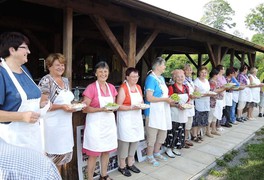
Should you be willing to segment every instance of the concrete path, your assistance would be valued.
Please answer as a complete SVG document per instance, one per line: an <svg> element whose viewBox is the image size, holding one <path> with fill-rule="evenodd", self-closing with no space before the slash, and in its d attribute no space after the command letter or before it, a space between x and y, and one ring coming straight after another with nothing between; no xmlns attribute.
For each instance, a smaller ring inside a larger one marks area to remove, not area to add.
<svg viewBox="0 0 264 180"><path fill-rule="evenodd" d="M116 170L108 175L115 180L189 180L187 179L196 180L215 165L215 160L220 157L232 150L238 148L247 141L254 136L255 132L264 126L264 117L260 118L256 118L256 120L247 121L243 123L239 123L238 125L234 125L230 128L224 128L221 136L214 136L214 138L210 138L204 135L204 141L201 143L194 143L194 146L188 149L181 149L182 156L174 158L169 158L167 162L161 162L160 167L155 167L145 162L138 163L134 164L142 171L138 174L132 172L132 177L126 177ZM255 112L255 116L257 116L257 112Z"/></svg>

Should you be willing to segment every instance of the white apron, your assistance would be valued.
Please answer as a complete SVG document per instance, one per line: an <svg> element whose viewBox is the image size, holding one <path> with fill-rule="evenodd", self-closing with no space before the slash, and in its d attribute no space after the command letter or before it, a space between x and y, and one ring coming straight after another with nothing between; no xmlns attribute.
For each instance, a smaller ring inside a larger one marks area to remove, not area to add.
<svg viewBox="0 0 264 180"><path fill-rule="evenodd" d="M86 116L85 130L84 134L83 147L88 150L98 152L103 152L112 150L117 148L117 130L115 120L115 116L113 112L97 112L95 113L88 113ZM108 103L113 103L113 97L107 82L106 85L109 92L110 96L106 97L101 96L101 93L99 85L97 81L96 80L96 84L100 106L101 108L103 107Z"/></svg>
<svg viewBox="0 0 264 180"><path fill-rule="evenodd" d="M150 127L162 130L168 130L172 129L172 125L170 108L170 104L166 102L150 102L149 125L148 123L149 128ZM167 98L168 96L168 89L165 83L166 82L163 82L152 72L155 78L158 82L162 91L163 94L162 95L163 98Z"/></svg>
<svg viewBox="0 0 264 180"><path fill-rule="evenodd" d="M189 117L193 117L195 115L194 100L192 99L190 99L189 103L193 105L193 107L189 109L184 110L186 111L186 115ZM190 83L187 79L187 85L189 88L189 94L192 94L194 92L194 88L195 88L194 84L191 80Z"/></svg>
<svg viewBox="0 0 264 180"><path fill-rule="evenodd" d="M254 88L250 88L252 96L252 102L259 103L260 101L260 89L261 91L260 87L256 87ZM261 83L259 79L256 77L252 75L249 75L253 78L253 82L255 85L259 85Z"/></svg>
<svg viewBox="0 0 264 180"><path fill-rule="evenodd" d="M225 95L225 105L228 106L232 106L233 96L232 98L233 94L232 92L226 92Z"/></svg>
<svg viewBox="0 0 264 180"><path fill-rule="evenodd" d="M217 118L215 119L221 120L222 118L223 109L224 105L224 101L222 100L216 100L216 104L214 109L213 116Z"/></svg>
<svg viewBox="0 0 264 180"><path fill-rule="evenodd" d="M72 151L73 145L74 147L73 135L72 118L72 114L71 112L67 112L61 109L53 111L51 111L47 112L46 115L43 120L44 124L44 142L45 152L51 154L64 154ZM59 94L54 101L54 104L69 104L70 106L72 99L73 101L74 96L72 92L68 90L61 90Z"/></svg>
<svg viewBox="0 0 264 180"><path fill-rule="evenodd" d="M246 87L246 88L240 91L239 92L239 101L244 102L251 102L252 100L252 96L250 88ZM250 83L250 81L248 77L247 79L247 85L251 84Z"/></svg>
<svg viewBox="0 0 264 180"><path fill-rule="evenodd" d="M181 110L176 107L171 107L171 118L173 122L184 123L186 123L188 121L188 117L186 112L187 112L188 109L184 110ZM187 103L188 99L188 94L178 94L178 95L180 98L179 104L183 104Z"/></svg>
<svg viewBox="0 0 264 180"><path fill-rule="evenodd" d="M142 110L132 110L128 111L117 111L117 119L118 139L127 142L136 142L144 139L144 131L142 115ZM139 104L143 102L143 99L139 91L136 86L136 93L131 93L128 83L126 83L130 95L131 101L131 106Z"/></svg>
<svg viewBox="0 0 264 180"><path fill-rule="evenodd" d="M202 98L195 99L195 109L200 112L209 111L210 111L210 97L200 97ZM206 93L210 90L210 86L208 80L205 81L207 82L203 82L198 78L197 78L194 83L195 85L202 94Z"/></svg>
<svg viewBox="0 0 264 180"><path fill-rule="evenodd" d="M236 103L238 103L239 97L239 91L233 91L232 98L232 100Z"/></svg>
<svg viewBox="0 0 264 180"><path fill-rule="evenodd" d="M41 130L39 121L35 122L37 123L16 122L12 122L8 124L0 124L0 137L4 139L7 143L18 146L30 148L36 150L40 152L43 152L41 137ZM3 59L2 60L2 65L6 70L14 84L20 95L22 101L20 106L18 110L18 112L22 112L29 111L39 112L40 108L40 98L27 100L27 96L25 92L10 69L9 68ZM35 84L34 82L26 72L22 69L23 71L32 81Z"/></svg>

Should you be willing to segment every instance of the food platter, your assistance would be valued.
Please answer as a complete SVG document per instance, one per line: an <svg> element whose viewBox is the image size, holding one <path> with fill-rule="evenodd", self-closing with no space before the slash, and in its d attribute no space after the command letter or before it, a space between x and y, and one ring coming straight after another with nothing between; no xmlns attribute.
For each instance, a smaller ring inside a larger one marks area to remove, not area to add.
<svg viewBox="0 0 264 180"><path fill-rule="evenodd" d="M193 105L191 104L185 103L187 104L182 104L181 106L185 109L189 109L193 108Z"/></svg>
<svg viewBox="0 0 264 180"><path fill-rule="evenodd" d="M114 111L117 110L119 107L119 105L115 103L109 103L104 107L108 110Z"/></svg>
<svg viewBox="0 0 264 180"><path fill-rule="evenodd" d="M75 110L76 111L81 111L85 106L86 108L86 104L82 103L73 103L75 104L71 104L71 108Z"/></svg>
<svg viewBox="0 0 264 180"><path fill-rule="evenodd" d="M236 85L235 83L228 83L224 85L224 86L228 88L232 87Z"/></svg>
<svg viewBox="0 0 264 180"><path fill-rule="evenodd" d="M217 95L217 93L212 91L209 91L204 94L213 95Z"/></svg>
<svg viewBox="0 0 264 180"><path fill-rule="evenodd" d="M180 98L178 94L174 93L169 97L174 101L177 102L181 101L180 100Z"/></svg>
<svg viewBox="0 0 264 180"><path fill-rule="evenodd" d="M150 106L151 105L147 104L141 103L143 104L138 104L134 106L138 107L139 107L139 108L144 110L145 109L149 108Z"/></svg>

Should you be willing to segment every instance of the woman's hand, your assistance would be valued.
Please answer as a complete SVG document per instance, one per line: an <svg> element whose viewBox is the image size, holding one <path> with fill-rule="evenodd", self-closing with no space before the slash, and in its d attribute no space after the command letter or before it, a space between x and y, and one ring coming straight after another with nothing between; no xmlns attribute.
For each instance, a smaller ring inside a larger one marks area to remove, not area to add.
<svg viewBox="0 0 264 180"><path fill-rule="evenodd" d="M22 121L28 123L36 123L38 120L40 116L40 113L35 112L31 111L26 111L28 112L22 112Z"/></svg>
<svg viewBox="0 0 264 180"><path fill-rule="evenodd" d="M72 108L72 106L71 105L63 104L61 107L64 111L69 112L76 112L76 110Z"/></svg>

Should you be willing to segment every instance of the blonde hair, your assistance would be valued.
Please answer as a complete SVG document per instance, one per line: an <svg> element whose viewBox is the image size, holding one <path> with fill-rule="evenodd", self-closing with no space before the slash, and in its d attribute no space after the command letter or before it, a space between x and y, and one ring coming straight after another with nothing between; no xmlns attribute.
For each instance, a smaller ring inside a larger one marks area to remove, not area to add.
<svg viewBox="0 0 264 180"><path fill-rule="evenodd" d="M53 65L54 61L58 60L61 64L66 64L66 60L64 56L65 55L63 55L60 53L53 53L51 54L46 58L45 63L47 68L51 67Z"/></svg>

